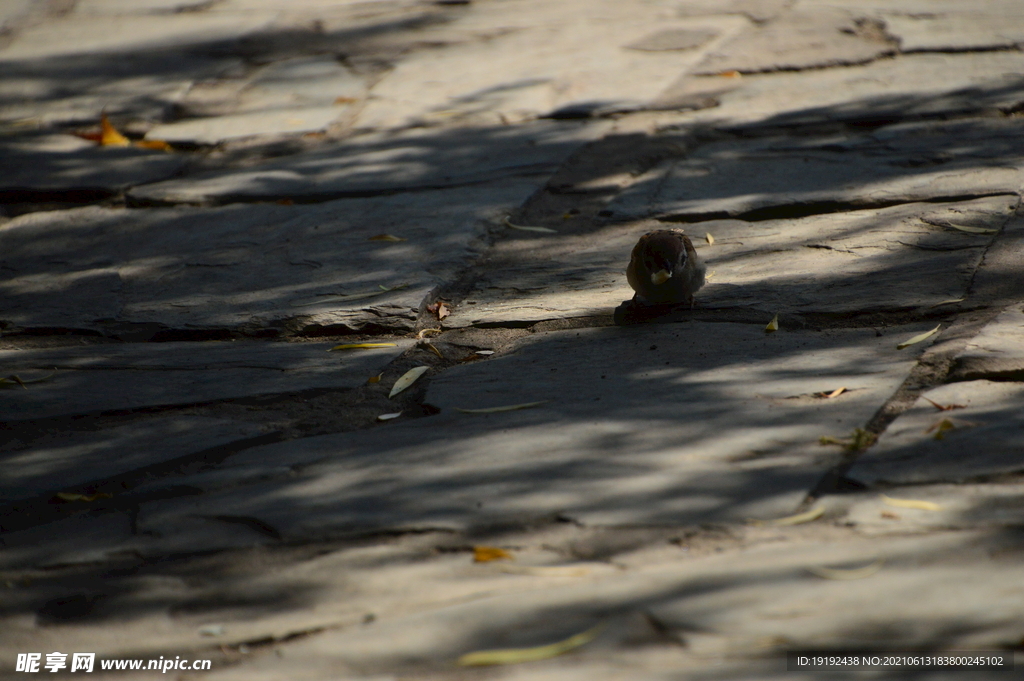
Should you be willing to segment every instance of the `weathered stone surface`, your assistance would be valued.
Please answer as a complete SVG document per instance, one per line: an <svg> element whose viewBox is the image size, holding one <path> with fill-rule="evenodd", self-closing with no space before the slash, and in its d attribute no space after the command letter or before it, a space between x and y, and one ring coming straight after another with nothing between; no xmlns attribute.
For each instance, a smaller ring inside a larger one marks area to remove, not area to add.
<svg viewBox="0 0 1024 681"><path fill-rule="evenodd" d="M869 484L914 484L967 481L1024 470L1020 452L1024 450L1024 384L977 380L942 386L925 393L911 409L898 417L883 434L878 443L859 458L847 476ZM959 405L963 407L940 412L927 399L942 406Z"/></svg>
<svg viewBox="0 0 1024 681"><path fill-rule="evenodd" d="M677 221L690 222L728 216L757 219L926 200L998 194L1019 194L1024 186L1024 149L1017 121L978 119L944 123L911 123L889 126L869 135L793 138L781 137L758 143L728 141L705 145L672 164L663 177L654 176L637 183L608 206L618 215L644 217L654 214Z"/></svg>
<svg viewBox="0 0 1024 681"><path fill-rule="evenodd" d="M349 388L359 385L412 343L396 339L397 347L338 354L325 352L331 344L301 344L236 342L170 343L106 345L40 350L0 350L5 372L16 374L27 380L54 374L48 379L18 389L0 390L0 422L115 410L127 410L166 405L188 404L256 395L293 392L317 388Z"/></svg>
<svg viewBox="0 0 1024 681"><path fill-rule="evenodd" d="M328 202L314 206L238 205L214 209L115 210L95 207L22 216L0 227L0 291L6 301L0 319L5 326L93 329L121 335L120 327L148 323L154 332L166 328L182 329L339 326L339 330L371 327L412 328L423 297L475 259L486 227L530 196L537 182L510 179L499 183L447 190ZM384 233L407 240L399 242L369 240Z"/></svg>
<svg viewBox="0 0 1024 681"><path fill-rule="evenodd" d="M903 15L883 14L887 32L898 38L901 50L907 52L935 50L940 51L973 50L1003 48L1011 48L1024 43L1024 12L1020 12L1020 5L1015 5L1016 15L1002 11L990 13L970 11L970 7L963 6L968 11L945 14Z"/></svg>
<svg viewBox="0 0 1024 681"><path fill-rule="evenodd" d="M274 11L224 12L212 11L200 13L187 12L158 15L77 16L72 14L21 30L13 42L0 52L0 64L23 60L36 60L69 55L111 52L141 51L201 44L235 39L265 26L274 18Z"/></svg>
<svg viewBox="0 0 1024 681"><path fill-rule="evenodd" d="M765 22L774 19L790 5L793 4L793 0L684 0L674 6L679 16L700 16L722 14L737 14L744 15L754 22Z"/></svg>
<svg viewBox="0 0 1024 681"><path fill-rule="evenodd" d="M135 188L130 194L135 200L175 203L213 201L224 202L248 199L293 199L356 196L484 183L498 179L551 174L577 146L607 131L607 124L545 121L515 127L409 131L397 134L379 134L360 136L339 145L248 168L212 172Z"/></svg>
<svg viewBox="0 0 1024 681"><path fill-rule="evenodd" d="M228 140L263 135L297 134L322 131L343 114L344 107L330 106L315 106L247 113L189 120L156 126L146 134L147 139L163 140L171 143L186 142L211 145Z"/></svg>
<svg viewBox="0 0 1024 681"><path fill-rule="evenodd" d="M694 49L703 45L718 36L717 32L707 30L677 29L665 29L650 34L626 46L624 48L645 51L663 51L686 50Z"/></svg>
<svg viewBox="0 0 1024 681"><path fill-rule="evenodd" d="M710 74L732 71L747 73L859 64L896 52L896 42L886 34L881 22L846 11L822 7L790 10L765 25L749 27L726 43L710 52L692 71L697 74Z"/></svg>
<svg viewBox="0 0 1024 681"><path fill-rule="evenodd" d="M184 113L205 116L156 126L147 132L147 138L177 142L181 141L204 144L214 144L227 140L256 135L291 134L323 130L341 116L346 115L353 105L365 97L367 85L364 79L354 74L335 58L318 56L288 59L268 65L246 78L222 79L197 84L180 100L179 107Z"/></svg>
<svg viewBox="0 0 1024 681"><path fill-rule="evenodd" d="M122 54L90 54L3 62L0 71L0 121L13 124L12 129L20 133L27 127L47 128L52 125L98 125L101 112L106 112L117 125L162 119L189 89L194 81L225 77L240 66L239 59L196 54L159 51L133 54L129 59ZM0 61L5 53L0 50Z"/></svg>
<svg viewBox="0 0 1024 681"><path fill-rule="evenodd" d="M264 430L258 424L202 417L174 415L156 417L94 432L54 432L31 435L16 430L0 447L0 460L4 461L0 475L0 497L7 501L33 497L41 494L73 490L85 483L106 479L121 473L261 434ZM99 375L97 383L105 380Z"/></svg>
<svg viewBox="0 0 1024 681"><path fill-rule="evenodd" d="M1024 494L1024 487L1019 482L1007 481L978 484L958 484L914 485L906 487L886 488L884 494L870 493L847 498L848 506L843 517L843 522L855 527L859 533L873 535L920 533L956 529L999 528L1015 525L1019 516L1020 501ZM899 503L919 501L935 504L937 508L909 508ZM829 502L841 502L837 506L842 504L843 497L832 497Z"/></svg>
<svg viewBox="0 0 1024 681"><path fill-rule="evenodd" d="M956 380L990 379L1024 381L1024 310L1018 305L1004 311L984 328L955 359L951 377Z"/></svg>
<svg viewBox="0 0 1024 681"><path fill-rule="evenodd" d="M844 436L867 420L903 379L913 362L915 350L896 351L893 336L878 338L873 330L764 334L761 326L689 323L643 328L609 328L536 334L512 355L450 369L430 383L425 401L440 407L442 414L357 433L321 436L250 449L226 460L224 470L283 464L300 471L297 476L238 487L187 476L173 482L209 490L203 496L144 504L138 522L172 542L187 515L254 517L292 539L410 528L486 528L562 515L590 525L673 525L782 516L791 512L839 451L817 444L822 435ZM487 415L462 414L455 409L491 407L548 400L534 409ZM840 387L849 391L833 400L814 396ZM900 328L901 337L924 327Z"/></svg>
<svg viewBox="0 0 1024 681"><path fill-rule="evenodd" d="M1013 213L1018 199L1006 196L943 204L923 203L781 220L713 220L685 226L712 276L696 298L700 310L743 308L763 311L766 323L775 313L843 313L927 309L965 297L992 234L964 232L951 225L999 231ZM495 266L482 273L475 286L445 322L450 327L495 325L520 326L547 319L609 315L618 304L633 297L623 274L633 245L643 232L670 226L656 221L645 221L627 228L620 224L579 236L548 235L526 238L510 230L495 246L488 260ZM713 235L714 246L707 245L705 234ZM773 195L751 193L740 199Z"/></svg>
<svg viewBox="0 0 1024 681"><path fill-rule="evenodd" d="M1014 108L1024 101L1024 82L1019 75L1024 69L1024 54L1017 51L962 54L915 54L880 60L863 66L744 76L740 79L695 77L690 96L699 97L698 87L707 88L720 105L695 112L678 114L672 121L680 125L709 125L720 127L775 125L789 126L838 121L858 121L875 124L927 116L977 112L995 113ZM730 87L730 93L717 92L724 87ZM680 89L680 83L673 83L671 89Z"/></svg>
<svg viewBox="0 0 1024 681"><path fill-rule="evenodd" d="M185 162L181 156L150 150L128 147L98 147L95 143L68 135L0 136L0 192L26 192L26 201L40 200L30 192L66 192L72 190L97 190L115 193L133 185L169 178L182 168Z"/></svg>
<svg viewBox="0 0 1024 681"><path fill-rule="evenodd" d="M356 128L381 129L450 122L496 124L526 120L556 112L564 116L586 116L598 112L640 108L705 53L747 24L738 17L680 18L668 8L656 4L638 5L607 1L588 3L585 13L571 5L531 0L508 5L498 3L482 6L454 23L452 27L475 33L478 37L438 50L420 50L407 55L373 88L370 100L354 124ZM713 31L719 36L696 49L685 51L642 51L627 48L657 30Z"/></svg>

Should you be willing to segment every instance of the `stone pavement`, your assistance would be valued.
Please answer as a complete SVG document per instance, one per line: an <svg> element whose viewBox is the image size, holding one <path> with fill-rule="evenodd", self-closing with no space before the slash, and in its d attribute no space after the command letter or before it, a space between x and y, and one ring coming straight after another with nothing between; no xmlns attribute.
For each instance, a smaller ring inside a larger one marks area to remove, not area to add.
<svg viewBox="0 0 1024 681"><path fill-rule="evenodd" d="M560 679L783 679L788 650L1018 650L1024 648L1024 172L1024 5L1017 0L437 0L15 0L0 4L0 623L0 678L15 678L18 653L95 652L99 659L211 659L212 671L174 670L175 679ZM631 296L623 271L637 237L665 225L687 230L709 268L695 307L641 319L616 309ZM549 645L599 625L594 641L552 659L478 669L455 664L469 651ZM916 679L1008 678L1005 672L976 669L901 671ZM98 144L102 114L128 142ZM512 559L474 562L476 546L501 547ZM390 395L400 377L419 366L426 372L404 392ZM152 678L152 672L96 671L97 678Z"/></svg>

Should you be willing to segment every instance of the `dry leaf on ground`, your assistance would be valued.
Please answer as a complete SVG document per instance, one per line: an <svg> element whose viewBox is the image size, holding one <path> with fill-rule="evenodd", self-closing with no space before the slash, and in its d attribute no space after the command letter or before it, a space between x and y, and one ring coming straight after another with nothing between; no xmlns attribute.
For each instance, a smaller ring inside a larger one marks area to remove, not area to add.
<svg viewBox="0 0 1024 681"><path fill-rule="evenodd" d="M864 567L849 569L830 568L821 566L812 566L805 568L811 573L821 578L833 580L853 580L865 578L874 574L880 570L884 563L884 559L877 559Z"/></svg>
<svg viewBox="0 0 1024 681"><path fill-rule="evenodd" d="M396 395L407 389L427 371L430 369L426 366L419 366L409 370L398 379L393 386L389 394L389 398L393 398Z"/></svg>
<svg viewBox="0 0 1024 681"><path fill-rule="evenodd" d="M823 516L826 508L820 504L805 512L785 517L767 521L768 524L776 526L789 526L811 522Z"/></svg>
<svg viewBox="0 0 1024 681"><path fill-rule="evenodd" d="M390 347L396 347L395 343L382 342L376 343L369 342L367 343L354 343L337 345L329 349L328 352L342 350L365 349L374 349Z"/></svg>
<svg viewBox="0 0 1024 681"><path fill-rule="evenodd" d="M896 507L933 511L939 511L943 508L937 503L921 500L892 498L885 495L879 495L884 504Z"/></svg>
<svg viewBox="0 0 1024 681"><path fill-rule="evenodd" d="M602 624L558 642L543 646L523 648L484 650L465 654L458 659L457 664L463 666L503 665L548 659L563 654L588 643L596 637L605 626Z"/></svg>
<svg viewBox="0 0 1024 681"><path fill-rule="evenodd" d="M765 328L765 333L771 333L776 331L779 329L778 314L776 314L773 318L768 324Z"/></svg>
<svg viewBox="0 0 1024 681"><path fill-rule="evenodd" d="M486 562L505 559L510 560L515 559L512 554L500 548L487 546L473 546L474 562Z"/></svg>
<svg viewBox="0 0 1024 681"><path fill-rule="evenodd" d="M118 131L110 122L106 114L101 114L101 127L100 146L130 146L130 140Z"/></svg>
<svg viewBox="0 0 1024 681"><path fill-rule="evenodd" d="M503 220L503 223L510 228L522 231L528 231L542 233L557 233L556 230L540 226L529 226L513 224L510 220L510 216L506 216Z"/></svg>
<svg viewBox="0 0 1024 681"><path fill-rule="evenodd" d="M915 336L897 345L895 349L902 349L921 342L929 338L933 335L938 332L941 327L941 323L931 330Z"/></svg>
<svg viewBox="0 0 1024 681"><path fill-rule="evenodd" d="M715 242L714 236L710 233L706 233L706 240L709 246L713 246Z"/></svg>
<svg viewBox="0 0 1024 681"><path fill-rule="evenodd" d="M470 414L486 414L506 412L527 409L546 404L549 400L540 401L516 404L485 408L470 409L458 408L453 408L458 412Z"/></svg>
<svg viewBox="0 0 1024 681"><path fill-rule="evenodd" d="M941 411L950 411L950 410L966 408L966 405L958 404L941 405L930 399L921 395L921 398L928 402L938 410Z"/></svg>

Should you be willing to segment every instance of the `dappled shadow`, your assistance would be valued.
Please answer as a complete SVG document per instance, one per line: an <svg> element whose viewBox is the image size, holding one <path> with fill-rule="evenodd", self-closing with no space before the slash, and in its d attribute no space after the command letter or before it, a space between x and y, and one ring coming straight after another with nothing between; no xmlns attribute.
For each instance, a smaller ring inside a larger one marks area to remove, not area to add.
<svg viewBox="0 0 1024 681"><path fill-rule="evenodd" d="M453 528L482 541L556 517L591 525L687 526L771 518L791 512L840 454L815 443L820 436L841 436L866 422L905 378L917 350L896 353L892 334L878 339L874 330L763 333L762 327L694 322L656 328L614 328L538 335L509 356L452 370L437 379L427 398L442 408L440 416L357 433L324 436L248 449L221 461L222 471L248 473L260 463L276 469L261 477L201 487L182 470L166 477L167 486L196 484L187 502L178 494L140 504L130 526L98 536L89 556L136 550L157 564L181 538L197 515L256 519L293 544L379 533ZM339 200L318 206L231 206L210 210L169 209L106 213L47 226L47 216L31 216L0 235L5 284L46 278L46 287L7 290L20 326L45 325L31 316L50 301L89 299L91 307L72 328L86 328L110 317L124 323L156 321L170 328L268 327L300 316L290 304L320 293L356 293L421 277L410 298L381 298L373 314L390 306L409 315L436 286L453 280L477 258L492 219L524 201L541 182L528 179L510 192L492 190L516 177L538 178L554 169L581 141L559 137L568 124L544 123L532 128L426 129L406 136L323 149L281 165L240 173L252 193L222 192L218 201L303 197L310 201L375 194L373 198ZM859 258L863 268L792 273L784 260L766 260L776 270L731 285L732 300L755 308L837 312L835 293L857 303L840 311L905 311L965 294L989 237L949 234L964 242L935 243L923 230L910 239L909 251L888 251ZM100 571L95 592L78 588L75 574L54 593L32 592L6 611L60 620L61 606L91 616L136 616L163 609L190 614L206 608L238 617L309 608L319 594L315 585L231 597L229 577L222 593L151 598L142 590L100 607L119 576ZM562 218L550 211L539 218L563 233L542 238L494 230L496 258L523 268L550 261L552 272L575 266L564 238L611 242L628 221ZM740 576L692 579L598 607L580 595L577 604L529 614L549 620L570 610L590 616L753 585L770 589L793 575L752 571ZM987 138L988 123L964 120L953 134L934 138L927 151L958 173L1021 163L1016 142L979 155L965 140ZM48 535L39 545L12 537L4 551L11 571L53 560L83 560L66 521L35 524ZM819 154L847 154L876 160L890 180L931 178L928 163L889 163L890 146L873 141L852 151L824 149L834 141L804 139ZM968 614L925 623L916 643L941 648L967 635L1004 625ZM855 239L879 239L898 227L876 213L829 233L827 251ZM910 104L891 99L835 108L834 117L871 126ZM837 613L835 635L892 641L892 624ZM839 172L827 176L792 174L787 191L839 192L852 179ZM581 288L625 264L629 239L598 258L603 266L578 276ZM494 270L522 307L541 297L526 279ZM721 223L744 238L796 225L761 220ZM454 408L490 407L547 400L535 410L485 416L460 414ZM763 248L735 248L720 238L722 269L756 258ZM820 228L779 239L793 253L825 242ZM734 198L751 192L741 163L716 198ZM423 230L403 246L366 246L369 235ZM482 626L457 641L462 650L489 645L496 629ZM601 183L622 169L611 162L573 184ZM327 191L317 187L317 173L349 175ZM1002 229L1009 210L967 226ZM87 391L96 377L70 377L68 390ZM172 320L152 308L160 302L185 310ZM706 312L715 313L714 296L721 279L708 287ZM813 394L841 387L850 391L831 400ZM853 180L867 184L875 179L862 168ZM555 175L563 204L574 200ZM223 534L195 552L219 549ZM908 264L904 252L933 254ZM707 162L722 168L728 159L710 155ZM517 159L491 161L513 148ZM269 533L241 539L270 543ZM900 329L900 340L924 328ZM682 135L665 143L696 143ZM542 197L525 207L532 216ZM554 131L538 141L534 130ZM833 205L836 213L857 203ZM925 191L911 200L935 198Z"/></svg>

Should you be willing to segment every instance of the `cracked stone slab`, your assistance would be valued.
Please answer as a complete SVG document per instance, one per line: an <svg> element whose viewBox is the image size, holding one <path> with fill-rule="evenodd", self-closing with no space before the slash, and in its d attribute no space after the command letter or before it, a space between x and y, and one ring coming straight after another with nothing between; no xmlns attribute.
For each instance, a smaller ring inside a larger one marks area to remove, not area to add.
<svg viewBox="0 0 1024 681"><path fill-rule="evenodd" d="M869 535L902 535L952 529L1000 528L1015 525L1019 517L1020 500L1024 495L1024 485L1010 481L979 484L941 484L886 488L883 494L857 495L844 511L843 522L856 528L859 533ZM926 508L914 508L898 504L908 502L925 502L934 506ZM839 501L841 497L832 497L829 502Z"/></svg>
<svg viewBox="0 0 1024 681"><path fill-rule="evenodd" d="M669 165L662 176L653 175L630 187L608 206L617 215L644 217L654 215L684 223L729 216L757 219L785 216L787 207L796 214L831 210L996 194L1020 194L1024 188L1024 147L1019 120L977 119L941 123L907 123L885 127L869 135L798 138L780 137L758 143L729 141L708 144Z"/></svg>
<svg viewBox="0 0 1024 681"><path fill-rule="evenodd" d="M845 542L808 532L776 532L737 551L722 549L718 554L682 557L679 546L653 546L617 557L618 571L583 573L585 577L554 579L503 575L493 566L449 566L447 572L421 568L417 582L437 584L433 589L418 590L406 598L422 598L418 591L452 594L447 604L400 611L377 619L372 624L332 627L281 646L281 654L240 660L238 664L212 672L211 679L319 679L340 672L366 678L390 678L379 674L434 673L438 678L452 678L447 673L459 656L474 650L531 647L564 639L602 623L601 633L590 643L570 655L509 667L500 677L519 681L614 678L626 667L630 678L656 681L698 673L702 678L785 678L785 651L794 649L997 649L1015 639L1021 604L1006 594L1018 594L1013 546L1003 550L1007 555L991 556L999 540L989 533L942 533L927 537L844 538ZM885 562L878 572L860 580L824 580L809 571L820 566L860 567L879 557ZM459 598L460 585L478 584L475 598ZM965 598L949 599L949 592L965 594ZM663 628L659 637L650 619ZM891 621L904 625L893 631Z"/></svg>
<svg viewBox="0 0 1024 681"><path fill-rule="evenodd" d="M0 191L14 198L21 192L30 192L28 201L36 201L30 196L32 192L67 192L77 190L99 190L113 194L135 184L162 180L173 176L186 164L183 157L162 152L129 147L99 147L94 143L69 135L8 136L0 137Z"/></svg>
<svg viewBox="0 0 1024 681"><path fill-rule="evenodd" d="M125 210L94 207L24 215L0 226L0 290L5 300L0 320L7 327L51 327L89 329L124 337L152 335L163 329L282 328L355 330L368 326L411 330L424 297L476 258L488 224L494 224L537 189L539 180L509 180L495 184L303 205L236 205L210 209L182 208ZM371 240L384 233L405 241Z"/></svg>
<svg viewBox="0 0 1024 681"><path fill-rule="evenodd" d="M372 90L366 106L353 124L356 129L386 129L451 122L485 124L517 122L551 114L567 117L584 117L601 112L638 109L709 51L747 24L741 17L719 16L685 18L658 4L630 5L606 0L588 3L584 13L575 5L529 0L508 5L499 3L480 5L453 22L452 29L478 36L432 50L419 50L407 55ZM693 31L716 36L688 50L638 50L632 48L659 30Z"/></svg>
<svg viewBox="0 0 1024 681"><path fill-rule="evenodd" d="M884 24L871 18L833 8L820 7L792 9L764 25L748 27L725 44L713 50L691 71L695 74L713 74L731 71L745 73L831 67L864 63L896 52L896 41L886 33Z"/></svg>
<svg viewBox="0 0 1024 681"><path fill-rule="evenodd" d="M214 79L194 85L177 105L184 114L202 116L155 126L146 133L147 139L204 144L216 144L226 140L258 135L292 134L324 130L341 116L351 115L352 107L366 97L367 83L332 56L323 56L286 59L269 64L247 78Z"/></svg>
<svg viewBox="0 0 1024 681"><path fill-rule="evenodd" d="M107 112L115 124L134 132L145 132L148 122L162 119L170 107L177 105L195 81L211 78L222 79L241 66L240 59L220 56L156 51L152 53L133 54L129 60L124 55L99 53L5 62L0 70L0 120L10 124L10 128L20 133L33 127L44 129L54 125L97 125L101 112Z"/></svg>
<svg viewBox="0 0 1024 681"><path fill-rule="evenodd" d="M51 375L48 379L26 385L26 389L0 391L0 422L117 410L130 410L326 388L342 389L361 385L414 341L395 339L396 347L345 353L327 353L330 344L314 343L205 342L201 343L176 342L145 344L105 345L53 349L0 351L5 374L17 374L26 381Z"/></svg>
<svg viewBox="0 0 1024 681"><path fill-rule="evenodd" d="M608 127L606 123L588 123L541 121L513 127L470 128L441 130L420 129L394 134L363 135L333 147L296 155L252 167L197 174L191 177L135 187L129 194L133 200L145 202L190 203L270 199L319 199L334 197L384 194L393 192L476 184L502 179L552 174L577 147L604 134Z"/></svg>
<svg viewBox="0 0 1024 681"><path fill-rule="evenodd" d="M839 453L817 443L822 435L844 436L866 421L901 383L915 361L915 350L897 352L893 335L879 338L870 330L765 334L761 326L694 322L645 328L606 328L535 334L511 355L454 368L431 380L425 400L441 409L442 414L342 436L320 436L249 449L227 459L222 470L242 475L253 466L289 465L298 471L296 476L233 488L208 477L194 481L205 495L143 504L138 523L162 536L161 542L180 541L181 523L189 516L242 516L260 519L287 539L324 537L406 528L469 529L512 524L561 515L589 525L675 525L788 515ZM488 415L463 414L456 410L542 401L546 403L532 409ZM840 387L848 390L834 400L814 396ZM895 331L902 337L925 328L915 325ZM178 484L193 484L187 475Z"/></svg>
<svg viewBox="0 0 1024 681"><path fill-rule="evenodd" d="M1024 448L1024 383L976 380L942 386L924 393L910 410L900 415L881 436L877 444L859 457L846 476L868 484L919 484L970 481L974 479L1021 472L1024 468L1020 453ZM927 399L943 406L962 405L951 410L939 411Z"/></svg>
<svg viewBox="0 0 1024 681"><path fill-rule="evenodd" d="M964 380L983 379L1024 381L1024 309L1018 305L1005 310L985 326L979 334L967 344L966 348L956 356L950 378L954 380Z"/></svg>
<svg viewBox="0 0 1024 681"><path fill-rule="evenodd" d="M1011 48L1024 40L1024 8L1014 0L995 0L966 4L952 0L857 0L853 2L842 0L801 0L800 7L807 9L831 8L857 12L883 20L886 32L898 39L902 52L927 51L955 51Z"/></svg>
<svg viewBox="0 0 1024 681"><path fill-rule="evenodd" d="M7 501L33 497L44 493L72 490L83 484L112 477L128 471L261 434L264 429L257 424L223 419L176 415L155 417L93 432L69 432L54 430L40 433L16 432L0 446L0 459L4 463L0 478L0 496Z"/></svg>
<svg viewBox="0 0 1024 681"><path fill-rule="evenodd" d="M1016 197L1001 196L965 202L909 204L887 208L850 211L783 220L715 220L685 226L710 274L707 285L696 295L699 310L742 308L763 311L766 323L776 312L832 314L915 309L925 311L964 299L975 271L993 236L1011 217L1018 203ZM518 237L498 241L487 256L490 266L445 322L445 326L522 326L544 320L580 316L608 316L618 304L633 297L623 274L632 248L642 233L672 225L650 220L624 228L621 224L577 236ZM990 231L981 233L961 231L951 225ZM707 245L706 234L713 236L714 246Z"/></svg>
<svg viewBox="0 0 1024 681"><path fill-rule="evenodd" d="M913 54L877 61L861 66L805 71L746 75L741 78L684 76L657 99L671 101L673 91L683 92L690 100L713 99L719 106L673 115L665 122L686 127L706 125L722 128L755 128L766 125L791 126L848 121L861 121L874 125L917 117L972 113L998 114L1004 110L1014 110L1024 99L1024 82L1020 75L1024 67L1024 54L1018 51L951 54Z"/></svg>

